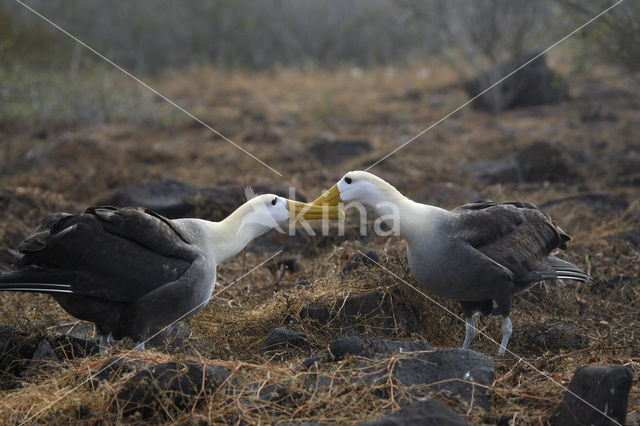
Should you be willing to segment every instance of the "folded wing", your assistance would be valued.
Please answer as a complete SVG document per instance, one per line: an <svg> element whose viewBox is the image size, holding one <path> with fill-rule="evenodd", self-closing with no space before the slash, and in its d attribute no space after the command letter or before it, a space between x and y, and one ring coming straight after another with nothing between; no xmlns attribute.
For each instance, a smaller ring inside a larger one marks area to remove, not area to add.
<svg viewBox="0 0 640 426"><path fill-rule="evenodd" d="M131 302L165 284L176 280L185 272L198 255L198 251L190 245L177 227L169 220L149 210L134 208L92 207L78 215L61 213L49 216L26 238L19 248L24 256L17 262L15 270L0 277L0 289L51 293L70 292L74 294L95 297L117 302Z"/></svg>

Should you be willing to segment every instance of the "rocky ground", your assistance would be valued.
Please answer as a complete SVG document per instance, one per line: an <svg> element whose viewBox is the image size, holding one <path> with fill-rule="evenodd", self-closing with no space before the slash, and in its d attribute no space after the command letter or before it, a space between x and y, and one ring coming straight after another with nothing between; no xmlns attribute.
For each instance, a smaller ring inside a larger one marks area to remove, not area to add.
<svg viewBox="0 0 640 426"><path fill-rule="evenodd" d="M4 423L35 422L202 422L240 423L398 424L399 419L431 418L437 424L509 424L565 423L574 415L590 415L588 409L564 394L578 368L595 363L611 366L582 368L570 388L582 396L596 389L617 389L607 413L620 420L627 391L626 423L640 423L640 203L640 97L633 79L606 68L577 72L552 62L567 79L570 98L554 105L519 107L496 116L467 108L455 114L371 170L415 200L449 208L481 198L528 200L545 209L573 238L565 255L593 276L593 285L565 282L534 287L515 297L512 319L515 329L509 346L519 357L496 358L497 346L484 336L475 338L471 351L459 351L464 335L463 318L456 303L431 295L429 301L401 281L412 283L401 239L358 235L356 219L349 219L343 237L333 227L329 236L285 236L272 232L255 240L244 253L218 267L220 290L280 249L284 252L217 295L205 310L156 339L147 352L132 351L131 341L117 345L111 355L98 354L92 326L72 319L48 295L0 293L0 418ZM292 186L298 199L313 199L349 170L364 169L468 99L463 87L445 67L394 69L297 72L289 70L260 75L227 74L198 68L157 80L153 85L281 173L280 177L198 123L164 110L159 100L150 99L146 108L158 108L159 120L97 125L0 123L0 213L0 269L7 269L17 254L12 251L45 214L57 211L78 212L90 204L145 205L171 217L196 216L217 221L243 202L244 186L288 196ZM495 339L501 335L498 318L480 320L481 329ZM366 260L358 251L366 251L395 275ZM611 398L595 394L588 400Z"/></svg>

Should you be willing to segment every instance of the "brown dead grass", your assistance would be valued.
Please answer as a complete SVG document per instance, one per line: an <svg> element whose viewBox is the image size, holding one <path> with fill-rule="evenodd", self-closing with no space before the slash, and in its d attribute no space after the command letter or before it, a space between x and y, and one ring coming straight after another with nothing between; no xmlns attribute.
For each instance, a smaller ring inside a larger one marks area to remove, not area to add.
<svg viewBox="0 0 640 426"><path fill-rule="evenodd" d="M455 84L456 74L445 67L429 64L430 78L424 79L423 64L403 69L320 71L283 71L258 75L230 74L199 67L153 82L176 101L286 175L281 179L210 132L179 117L144 127L116 124L74 129L50 129L45 140L30 131L4 134L10 146L0 194L0 247L15 247L44 214L59 210L78 211L124 187L138 182L169 177L204 186L274 180L293 185L310 198L329 186L347 170L363 168L396 147L401 136L413 136L465 100L465 95ZM639 108L628 100L606 100L606 107L616 115L616 120L582 124L578 115L585 105L579 96L594 84L631 90L612 75L597 72L571 77L572 93L577 99L562 105L507 112L498 117L467 110L461 111L373 170L413 198L430 185L452 181L494 199L521 199L540 202L590 190L603 189L632 203L627 211L590 212L578 203L557 204L548 211L574 238L566 255L593 275L593 286L565 283L557 287L525 292L516 298L512 317L515 330L510 348L524 359L494 359L496 370L492 411L486 413L450 405L474 424L513 420L518 424L545 424L565 393L552 379L566 387L578 366L596 362L629 365L635 372L629 403L629 416L640 416L640 355L640 290L636 285L606 284L615 275L637 276L640 272L640 251L625 242L604 240L603 236L638 227L638 186L618 184L617 170L576 163L583 178L565 185L543 184L479 184L459 166L470 162L509 158L517 149L537 140L559 141L569 150L593 157L630 149L629 128ZM353 423L382 415L398 407L404 390L393 384L380 384L392 398L373 397L372 387L338 385L310 393L302 386L294 386L289 399L269 409L245 406L239 395L256 391L254 387L287 382L303 383L310 375L299 366L304 359L325 350L330 341L340 336L339 329L298 318L301 308L314 302L328 305L337 322L341 301L350 294L375 288L406 302L422 317L417 331L376 329L374 317L362 320L366 336L429 340L437 347L459 347L465 332L461 314L454 318L378 268L362 269L342 279L337 273L363 243L352 241L313 254L284 253L298 258L302 270L285 276L276 289L276 277L266 268L258 269L211 301L206 309L189 320L195 336L208 344L199 348L202 361L225 365L248 387L230 399L217 393L190 411L168 419L158 417L155 422L178 423L207 422L265 424L293 422ZM17 423L45 408L29 422L59 423L122 422L112 404L122 381L90 391L84 384L63 398L106 361L103 355L63 363L25 377L23 387L0 393L0 418L6 423ZM0 322L31 332L39 323L69 317L50 297L40 295L0 294ZM376 151L340 164L321 165L306 155L304 140L326 130L342 137L370 139ZM588 346L573 350L547 350L532 344L530 337L556 323L574 326L592 337ZM258 350L269 332L280 325L303 331L314 338L309 347L267 354ZM384 265L412 284L404 258L404 243L397 238L368 240L367 247L383 253ZM219 266L219 289L269 256L246 253ZM183 357L149 350L134 356L159 363ZM478 322L483 332L496 339L500 336L499 320L490 318ZM492 357L497 349L493 342L478 336L471 347ZM349 375L349 359L333 365L327 374ZM454 312L460 312L455 302L433 297ZM307 287L294 286L301 277L313 283ZM460 201L444 200L443 207L452 208ZM81 420L87 406L92 412Z"/></svg>

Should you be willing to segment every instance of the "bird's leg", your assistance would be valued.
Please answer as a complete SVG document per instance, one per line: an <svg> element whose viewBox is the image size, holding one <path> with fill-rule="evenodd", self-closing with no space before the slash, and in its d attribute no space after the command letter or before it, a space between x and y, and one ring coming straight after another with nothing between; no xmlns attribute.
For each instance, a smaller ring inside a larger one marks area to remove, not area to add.
<svg viewBox="0 0 640 426"><path fill-rule="evenodd" d="M498 357L504 355L509 340L512 333L512 324L508 315L504 317L502 329L502 339L498 353Z"/></svg>
<svg viewBox="0 0 640 426"><path fill-rule="evenodd" d="M145 350L145 342L143 341L139 341L141 342L136 342L135 347L136 350L143 351Z"/></svg>
<svg viewBox="0 0 640 426"><path fill-rule="evenodd" d="M109 353L111 348L111 346L109 340L109 334L107 333L100 333L99 352L102 353Z"/></svg>
<svg viewBox="0 0 640 426"><path fill-rule="evenodd" d="M471 315L466 317L465 338L463 344L462 349L469 349L471 341L473 338L475 334L475 327L473 315Z"/></svg>

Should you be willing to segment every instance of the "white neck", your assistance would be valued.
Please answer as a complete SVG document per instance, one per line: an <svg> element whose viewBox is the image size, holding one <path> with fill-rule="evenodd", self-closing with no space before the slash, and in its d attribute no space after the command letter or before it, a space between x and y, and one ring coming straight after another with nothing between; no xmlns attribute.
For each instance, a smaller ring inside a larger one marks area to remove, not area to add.
<svg viewBox="0 0 640 426"><path fill-rule="evenodd" d="M448 210L433 206L416 202L408 198L402 194L394 187L386 182L382 184L378 184L377 199L375 203L371 205L390 227L394 226L393 220L400 220L397 228L400 234L403 238L408 239L417 234L421 234L432 225L434 225L448 214Z"/></svg>
<svg viewBox="0 0 640 426"><path fill-rule="evenodd" d="M273 228L272 227L250 220L244 220L252 211L252 206L247 203L238 208L233 213L223 220L219 222L207 222L207 236L208 242L215 251L215 263L219 264L236 255L242 250L255 238Z"/></svg>

